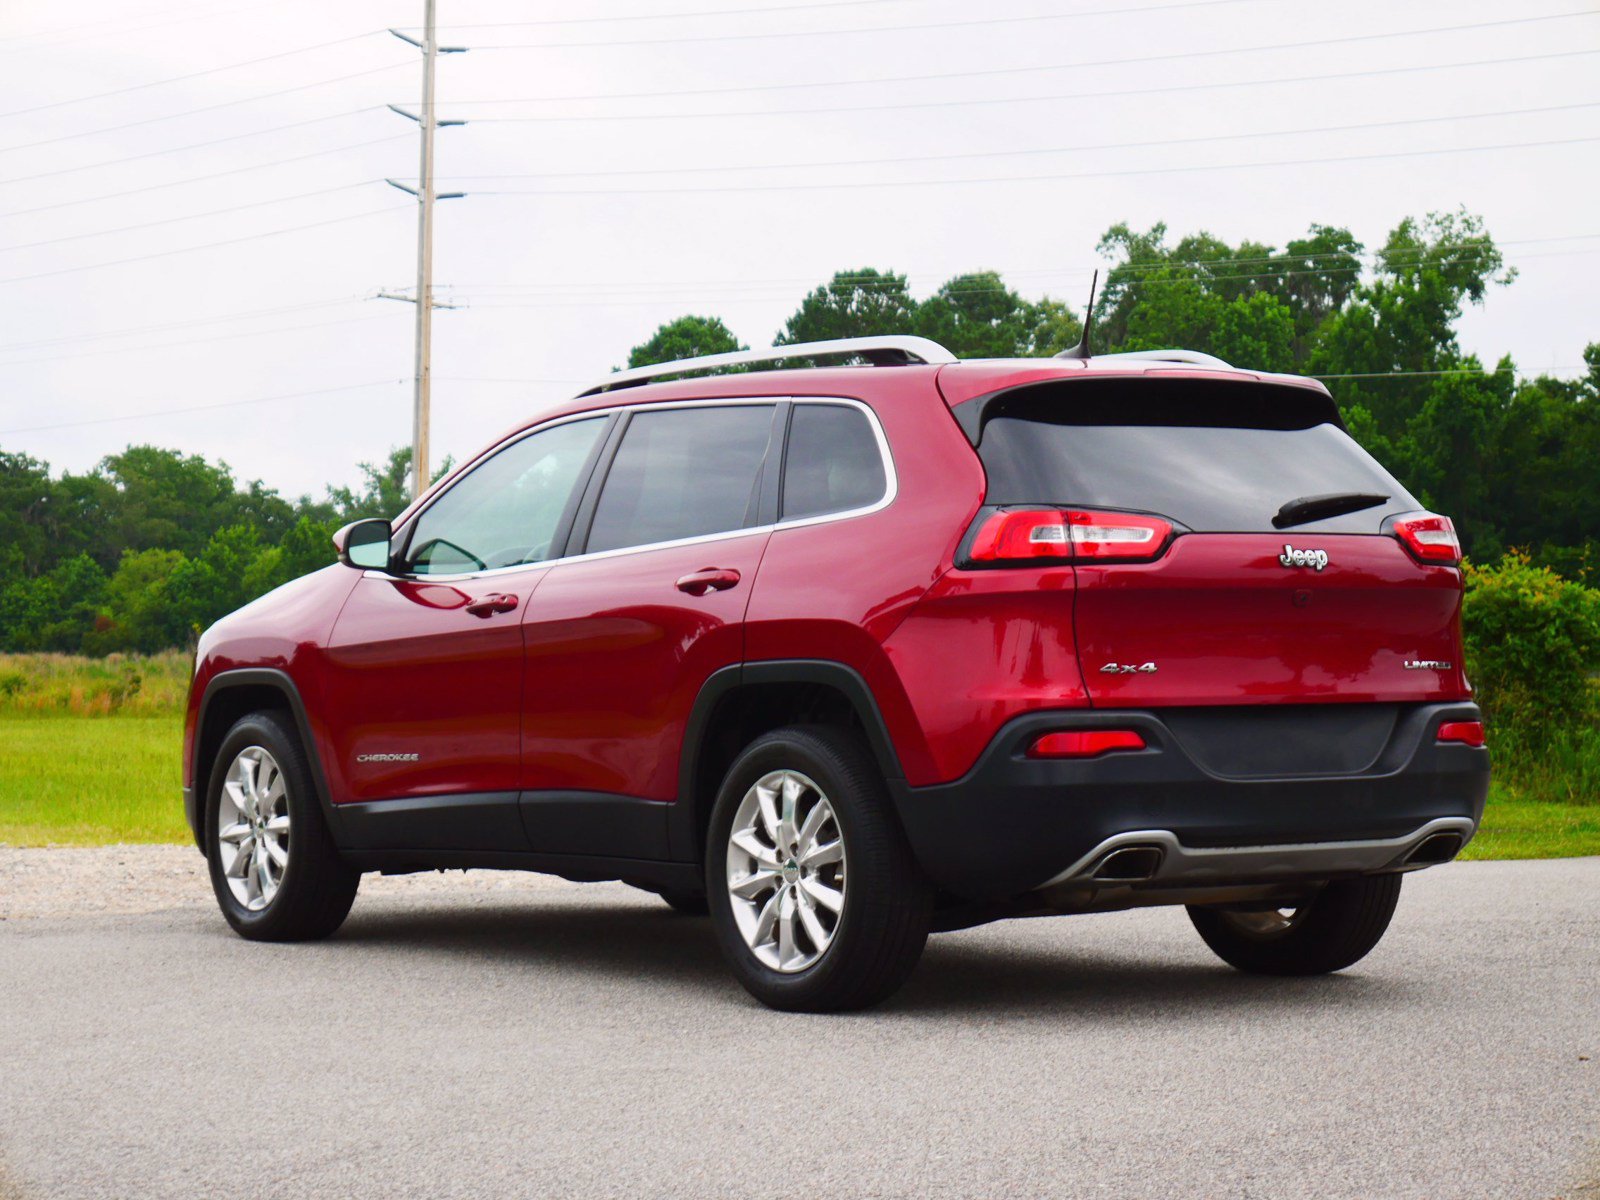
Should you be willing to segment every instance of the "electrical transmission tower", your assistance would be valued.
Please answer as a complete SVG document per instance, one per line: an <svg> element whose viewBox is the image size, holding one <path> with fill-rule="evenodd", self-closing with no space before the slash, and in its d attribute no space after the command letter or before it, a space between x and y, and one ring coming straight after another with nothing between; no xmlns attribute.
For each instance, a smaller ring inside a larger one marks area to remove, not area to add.
<svg viewBox="0 0 1600 1200"><path fill-rule="evenodd" d="M424 34L420 41L392 28L388 32L421 50L423 58L423 80L420 112L415 115L393 104L387 107L418 124L420 135L420 167L416 188L391 178L387 183L418 198L417 279L415 297L383 292L381 297L406 301L416 304L415 385L413 422L412 497L419 496L430 482L429 451L432 310L453 305L435 304L432 293L432 251L433 207L436 200L464 197L465 192L434 194L434 129L467 124L462 120L437 120L435 113L435 65L437 54L465 53L466 47L439 47L436 40L435 0L425 0Z"/></svg>

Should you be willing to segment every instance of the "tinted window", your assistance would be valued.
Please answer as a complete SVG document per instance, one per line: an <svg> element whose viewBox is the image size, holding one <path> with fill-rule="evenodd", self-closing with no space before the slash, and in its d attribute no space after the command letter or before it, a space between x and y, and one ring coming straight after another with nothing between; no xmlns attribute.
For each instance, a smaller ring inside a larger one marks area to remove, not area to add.
<svg viewBox="0 0 1600 1200"><path fill-rule="evenodd" d="M472 469L420 515L410 540L409 569L417 574L453 574L541 561L549 557L550 543L581 472L605 424L605 418L593 418L555 426L512 443Z"/></svg>
<svg viewBox="0 0 1600 1200"><path fill-rule="evenodd" d="M607 476L595 513L586 549L595 552L734 530L753 524L758 510L759 477L771 434L774 412L772 404L649 411L633 414Z"/></svg>
<svg viewBox="0 0 1600 1200"><path fill-rule="evenodd" d="M1272 518L1289 500L1321 494L1364 493L1389 496L1388 502L1361 511L1294 526L1333 532L1377 532L1385 516L1423 507L1346 433L1327 420L1327 398L1252 385L1199 386L1175 380L1155 386L1075 385L1048 388L1036 396L1013 395L984 423L978 448L989 479L988 504L1041 503L1147 511L1172 518L1197 531L1273 532Z"/></svg>
<svg viewBox="0 0 1600 1200"><path fill-rule="evenodd" d="M802 403L794 407L785 458L782 515L786 519L831 513L869 506L884 497L886 478L878 444L866 415L851 406Z"/></svg>

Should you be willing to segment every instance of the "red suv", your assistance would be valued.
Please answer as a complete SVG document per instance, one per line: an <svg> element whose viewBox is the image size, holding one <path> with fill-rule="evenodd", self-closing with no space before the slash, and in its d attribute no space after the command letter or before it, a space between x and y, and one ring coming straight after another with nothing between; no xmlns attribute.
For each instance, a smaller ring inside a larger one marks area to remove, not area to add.
<svg viewBox="0 0 1600 1200"><path fill-rule="evenodd" d="M1053 360L964 361L922 339L886 336L715 357L614 374L463 464L395 519L347 525L335 538L341 561L234 612L202 636L184 736L185 805L226 920L246 938L322 938L344 921L362 872L501 867L631 883L711 919L733 973L760 1000L786 1010L838 1010L876 1003L908 977L930 933L1016 916L1184 904L1205 943L1236 968L1275 975L1332 972L1366 955L1388 926L1404 872L1452 859L1478 827L1490 775L1481 719L1461 664L1459 548L1449 519L1430 514L1349 437L1324 386L1180 351ZM833 356L856 365L705 374L718 368Z"/></svg>

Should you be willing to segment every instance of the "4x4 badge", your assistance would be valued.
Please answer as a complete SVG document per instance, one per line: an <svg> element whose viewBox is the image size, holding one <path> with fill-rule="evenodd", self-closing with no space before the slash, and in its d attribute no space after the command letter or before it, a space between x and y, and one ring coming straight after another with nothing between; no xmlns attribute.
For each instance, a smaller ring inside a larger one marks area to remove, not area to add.
<svg viewBox="0 0 1600 1200"><path fill-rule="evenodd" d="M1319 572L1329 564L1329 557L1326 551L1321 549L1309 549L1297 550L1289 544L1285 544L1284 549L1278 560L1285 567L1310 567Z"/></svg>
<svg viewBox="0 0 1600 1200"><path fill-rule="evenodd" d="M1133 664L1120 664L1112 662L1105 664L1099 669L1101 673L1114 674L1155 673L1158 669L1154 662L1147 662L1141 665Z"/></svg>

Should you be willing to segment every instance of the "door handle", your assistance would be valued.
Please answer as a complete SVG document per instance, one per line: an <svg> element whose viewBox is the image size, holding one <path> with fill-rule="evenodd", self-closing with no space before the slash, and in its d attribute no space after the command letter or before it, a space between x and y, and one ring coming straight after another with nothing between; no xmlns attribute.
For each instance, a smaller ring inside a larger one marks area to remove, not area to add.
<svg viewBox="0 0 1600 1200"><path fill-rule="evenodd" d="M737 569L705 568L679 578L676 582L677 589L693 596L702 596L712 590L720 591L732 588L740 582L741 577Z"/></svg>
<svg viewBox="0 0 1600 1200"><path fill-rule="evenodd" d="M518 606L518 597L510 594L491 594L468 603L465 607L467 612L475 616L485 618L495 614L512 611Z"/></svg>

